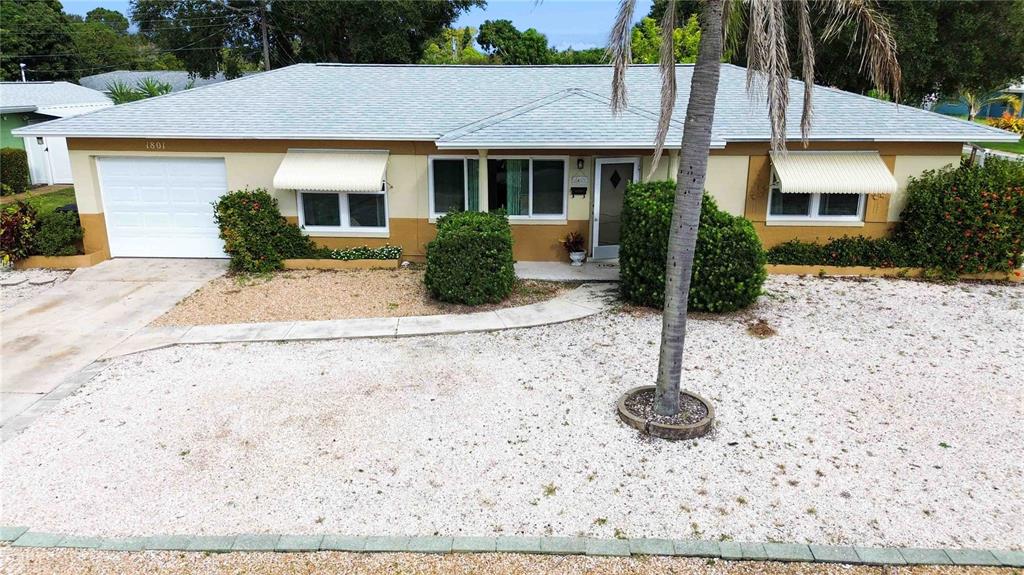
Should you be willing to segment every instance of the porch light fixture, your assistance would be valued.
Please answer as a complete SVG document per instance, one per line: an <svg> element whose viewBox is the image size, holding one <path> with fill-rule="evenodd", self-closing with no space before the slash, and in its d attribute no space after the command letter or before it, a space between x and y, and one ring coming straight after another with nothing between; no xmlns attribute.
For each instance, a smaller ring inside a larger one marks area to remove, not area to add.
<svg viewBox="0 0 1024 575"><path fill-rule="evenodd" d="M576 162L576 168L580 170L584 169L584 159L580 158L578 158Z"/></svg>

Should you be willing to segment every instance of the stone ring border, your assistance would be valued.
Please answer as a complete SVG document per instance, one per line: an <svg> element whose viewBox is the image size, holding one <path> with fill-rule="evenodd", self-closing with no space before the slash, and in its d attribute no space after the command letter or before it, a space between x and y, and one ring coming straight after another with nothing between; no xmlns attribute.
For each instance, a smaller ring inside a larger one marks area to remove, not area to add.
<svg viewBox="0 0 1024 575"><path fill-rule="evenodd" d="M667 556L745 561L763 561L873 565L934 565L1024 567L1024 550L873 547L749 542L655 539L651 538L611 539L576 537L512 537L377 536L250 534L221 536L199 535L162 535L143 537L98 537L34 531L18 526L0 526L0 543L13 548L66 548L132 552L149 551L171 551L217 553L240 552L308 552L331 551L366 553L376 552L441 554L456 553L508 553L618 557L641 556Z"/></svg>

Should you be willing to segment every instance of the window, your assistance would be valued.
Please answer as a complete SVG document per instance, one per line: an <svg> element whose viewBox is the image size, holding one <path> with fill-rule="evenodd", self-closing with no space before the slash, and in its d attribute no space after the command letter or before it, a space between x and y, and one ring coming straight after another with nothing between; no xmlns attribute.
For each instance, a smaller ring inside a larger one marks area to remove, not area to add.
<svg viewBox="0 0 1024 575"><path fill-rule="evenodd" d="M379 193L311 192L299 192L300 218L300 225L310 231L383 231L388 227L386 194L383 190Z"/></svg>
<svg viewBox="0 0 1024 575"><path fill-rule="evenodd" d="M504 209L512 219L538 218L563 219L566 213L566 177L567 171L565 158L536 158L499 157L488 159L487 167L488 189L488 205L491 210ZM475 158L445 158L439 157L430 159L430 192L432 216L438 216L453 211L464 210L475 211L479 208L478 193L479 161Z"/></svg>
<svg viewBox="0 0 1024 575"><path fill-rule="evenodd" d="M808 193L784 193L775 174L773 173L769 196L768 221L779 220L861 221L863 215L864 195L835 193L822 194Z"/></svg>

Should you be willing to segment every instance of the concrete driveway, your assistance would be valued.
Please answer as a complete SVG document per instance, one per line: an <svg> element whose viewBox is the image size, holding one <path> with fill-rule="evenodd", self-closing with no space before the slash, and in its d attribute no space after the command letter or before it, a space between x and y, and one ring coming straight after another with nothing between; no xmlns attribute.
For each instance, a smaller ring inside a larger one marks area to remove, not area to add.
<svg viewBox="0 0 1024 575"><path fill-rule="evenodd" d="M2 351L0 355L0 425L4 424L58 386L66 378L74 374L138 331L206 282L224 273L227 260L133 259L110 259L93 267L77 270L64 282L36 297L16 305L0 313Z"/></svg>

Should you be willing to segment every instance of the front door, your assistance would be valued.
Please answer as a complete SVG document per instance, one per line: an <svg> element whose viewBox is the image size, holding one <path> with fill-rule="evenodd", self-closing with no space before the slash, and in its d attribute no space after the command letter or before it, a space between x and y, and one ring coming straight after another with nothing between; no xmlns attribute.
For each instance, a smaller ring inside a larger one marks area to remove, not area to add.
<svg viewBox="0 0 1024 575"><path fill-rule="evenodd" d="M618 257L622 210L624 195L627 184L639 179L639 161L635 158L601 158L596 161L593 237L592 259L613 259Z"/></svg>

